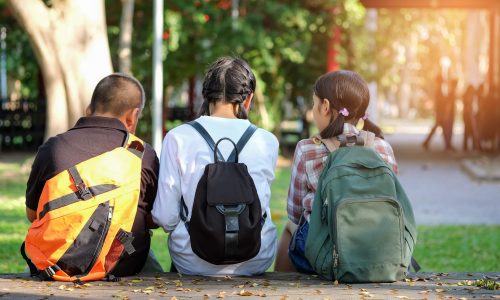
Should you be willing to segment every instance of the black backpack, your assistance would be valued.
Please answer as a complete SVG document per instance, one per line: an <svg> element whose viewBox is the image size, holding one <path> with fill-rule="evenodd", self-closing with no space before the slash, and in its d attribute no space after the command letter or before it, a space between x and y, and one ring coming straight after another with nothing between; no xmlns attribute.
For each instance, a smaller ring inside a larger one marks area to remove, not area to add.
<svg viewBox="0 0 500 300"><path fill-rule="evenodd" d="M214 163L206 165L204 172L198 183L193 203L191 219L187 221L188 209L182 197L181 201L180 218L185 223L190 236L191 246L194 253L205 261L218 265L239 263L251 259L258 254L261 244L261 230L266 217L262 212L259 198L252 178L248 172L247 167L244 163L238 163L238 155L258 127L251 124L244 133L236 145L230 138L222 138L215 144L207 131L198 123L193 121L188 124L194 127L207 142L214 154ZM218 144L225 140L231 142L235 148L226 162L218 149Z"/></svg>

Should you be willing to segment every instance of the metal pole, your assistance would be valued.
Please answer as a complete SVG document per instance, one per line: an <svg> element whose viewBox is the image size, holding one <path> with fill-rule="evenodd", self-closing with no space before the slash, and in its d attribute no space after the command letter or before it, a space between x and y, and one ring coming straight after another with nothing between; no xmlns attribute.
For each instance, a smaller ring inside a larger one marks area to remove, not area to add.
<svg viewBox="0 0 500 300"><path fill-rule="evenodd" d="M6 63L6 42L5 42L7 35L6 29L7 28L3 27L0 30L0 91L1 89L0 97L1 99L0 102L1 105L3 101L8 101L7 96L7 84Z"/></svg>
<svg viewBox="0 0 500 300"><path fill-rule="evenodd" d="M232 23L232 29L234 30L238 29L239 8L239 0L232 0L232 7L231 11Z"/></svg>
<svg viewBox="0 0 500 300"><path fill-rule="evenodd" d="M365 24L366 30L370 32L370 37L368 42L371 49L376 49L376 44L375 35L378 29L378 9L368 9L366 15L366 19ZM376 80L368 83L369 90L370 96L370 100L367 112L371 121L377 123L379 119L378 112L377 108L379 99L378 98L378 86ZM375 61L370 64L370 71L375 72L377 71L377 65Z"/></svg>
<svg viewBox="0 0 500 300"><path fill-rule="evenodd" d="M162 114L163 82L162 50L163 19L163 0L154 0L154 33L153 56L153 94L152 117L153 147L159 156L162 145L162 127L163 118Z"/></svg>

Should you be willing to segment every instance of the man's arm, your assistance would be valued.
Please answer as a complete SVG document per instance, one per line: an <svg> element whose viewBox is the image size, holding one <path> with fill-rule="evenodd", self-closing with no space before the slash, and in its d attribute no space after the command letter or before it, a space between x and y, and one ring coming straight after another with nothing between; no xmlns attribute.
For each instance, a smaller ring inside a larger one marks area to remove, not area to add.
<svg viewBox="0 0 500 300"><path fill-rule="evenodd" d="M157 156L154 150L148 145L146 145L143 161L143 165L141 177L141 187L145 190L141 191L144 193L144 200L146 203L146 227L149 229L155 229L159 227L157 224L155 224L152 218L151 212L156 195L157 191L158 181L159 165L159 161Z"/></svg>
<svg viewBox="0 0 500 300"><path fill-rule="evenodd" d="M32 222L36 219L36 212L38 205L39 199L43 189L46 180L48 176L51 176L47 167L47 162L51 160L47 158L48 154L48 148L49 140L46 144L42 145L38 150L37 154L33 162L31 170L26 186L25 202L26 208L26 216L29 221Z"/></svg>
<svg viewBox="0 0 500 300"><path fill-rule="evenodd" d="M32 223L36 218L36 211L31 209L28 207L26 207L26 215L28 220Z"/></svg>

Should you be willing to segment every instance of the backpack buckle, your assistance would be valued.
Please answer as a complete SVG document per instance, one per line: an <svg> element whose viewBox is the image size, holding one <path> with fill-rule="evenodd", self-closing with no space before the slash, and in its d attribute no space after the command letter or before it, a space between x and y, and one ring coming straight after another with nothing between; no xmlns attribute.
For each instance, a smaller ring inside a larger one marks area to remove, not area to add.
<svg viewBox="0 0 500 300"><path fill-rule="evenodd" d="M53 265L41 271L40 271L38 275L41 280L44 281L51 279L56 273L57 271L61 270L57 265Z"/></svg>
<svg viewBox="0 0 500 300"><path fill-rule="evenodd" d="M93 197L90 191L83 181L82 182L77 185L76 185L78 197L81 199L86 200L87 200Z"/></svg>
<svg viewBox="0 0 500 300"><path fill-rule="evenodd" d="M226 257L231 258L235 257L237 253L238 244L239 221L238 217L244 210L246 208L246 204L230 205L223 205L219 204L221 205L216 205L216 209L222 214L224 215L225 221L225 253Z"/></svg>

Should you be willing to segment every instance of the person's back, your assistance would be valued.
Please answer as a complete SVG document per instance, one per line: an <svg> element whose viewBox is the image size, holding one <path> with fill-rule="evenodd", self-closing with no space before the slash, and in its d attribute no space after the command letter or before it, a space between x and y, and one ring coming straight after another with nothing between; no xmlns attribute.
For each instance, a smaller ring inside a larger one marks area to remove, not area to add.
<svg viewBox="0 0 500 300"><path fill-rule="evenodd" d="M265 272L271 265L274 259L276 247L276 231L271 219L269 203L270 199L270 187L274 177L274 169L277 161L278 143L274 135L262 129L256 130L238 155L238 162L245 164L254 183L261 205L262 213L267 215L261 231L261 245L259 253L253 258L236 264L216 265L204 260L193 252L189 232L179 213L183 202L187 211L187 221L191 220L194 199L198 184L207 165L214 162L214 153L205 140L191 125L185 124L175 128L168 132L163 143L161 158L158 194L153 209L153 217L156 223L170 233L168 244L174 267L182 274L215 275L253 275ZM212 65L205 78L203 93L205 99L200 116L195 121L203 127L215 143L222 138L229 138L236 144L251 123L247 119L246 111L249 109L255 87L255 78L244 61L230 58L222 58ZM219 145L222 156L227 160L234 146L223 140ZM204 242L208 244L215 242L208 239ZM220 185L221 190L228 188Z"/></svg>
<svg viewBox="0 0 500 300"><path fill-rule="evenodd" d="M304 256L304 248L308 230L309 220L315 197L318 181L326 161L331 152L339 148L341 142L336 138L340 135L349 136L363 136L366 146L374 149L396 173L397 165L392 148L382 137L381 130L369 120L366 111L369 104L369 93L366 84L360 76L353 72L347 71L338 71L325 74L319 78L315 84L312 109L315 123L320 133L309 139L302 140L297 144L292 165L292 173L288 196L288 222L282 236L275 266L276 271L292 271L296 270L308 273L314 272ZM364 129L360 132L355 125L359 119L364 119Z"/></svg>
<svg viewBox="0 0 500 300"><path fill-rule="evenodd" d="M29 220L33 222L41 217L39 204L44 187L47 181L58 174L75 166L100 156L124 145L127 139L135 130L140 112L144 105L144 93L139 82L132 77L122 74L113 74L100 81L95 90L90 104L87 110L87 116L80 118L73 128L66 132L51 138L43 145L38 150L27 185L26 198L27 215ZM158 168L158 160L154 151L149 145L143 143L144 147L142 154L142 166L135 171L140 178L140 191L137 204L137 212L134 219L131 232L133 236L132 247L136 250L132 253L123 255L115 266L110 274L117 276L126 276L135 274L141 271L148 256L150 245L150 237L149 228L153 228L150 213L156 192ZM92 181L92 178L85 177L83 181ZM92 173L85 176L92 177Z"/></svg>

